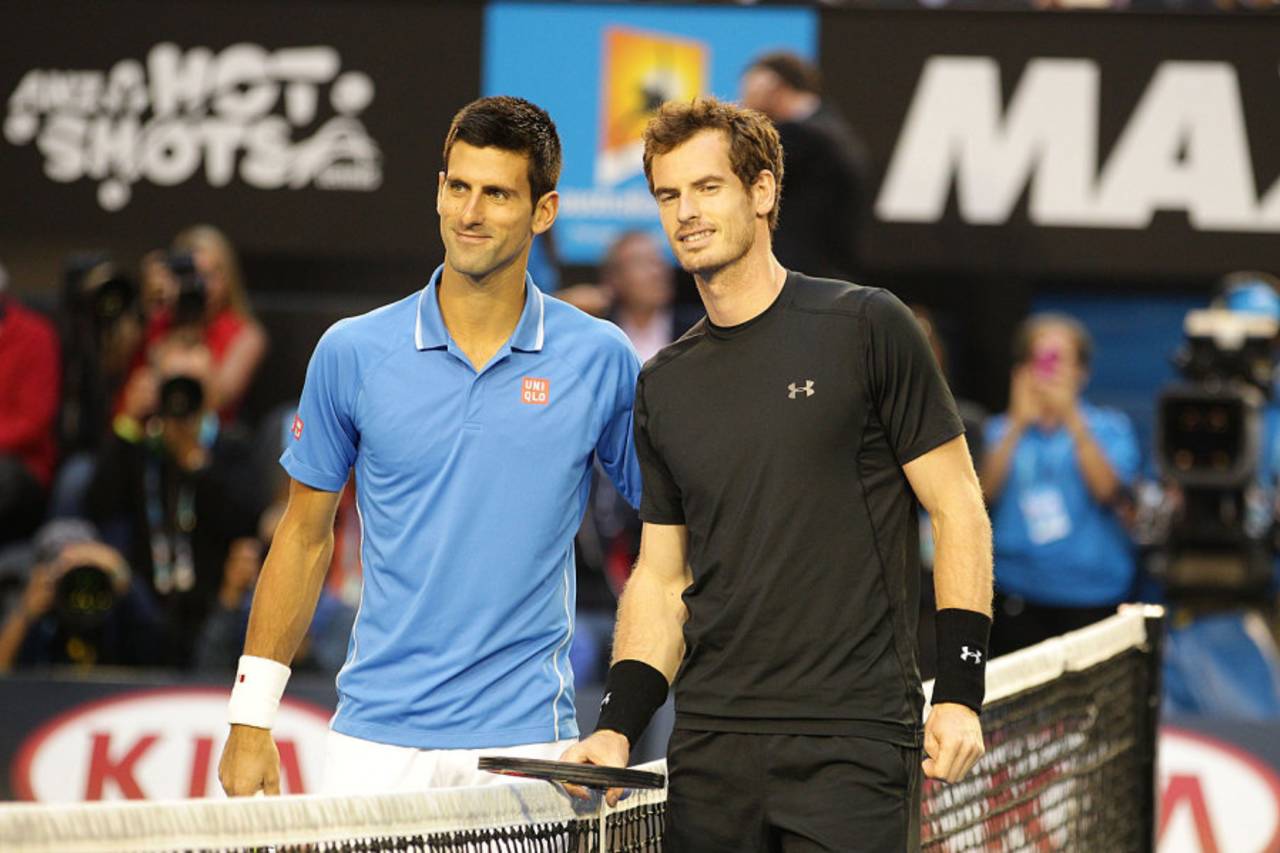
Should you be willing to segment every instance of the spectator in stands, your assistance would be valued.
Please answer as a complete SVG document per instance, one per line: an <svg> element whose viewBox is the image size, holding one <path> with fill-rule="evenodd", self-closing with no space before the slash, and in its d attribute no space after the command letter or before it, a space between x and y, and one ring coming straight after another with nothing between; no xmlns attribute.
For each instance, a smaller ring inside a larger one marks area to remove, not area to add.
<svg viewBox="0 0 1280 853"><path fill-rule="evenodd" d="M55 436L60 384L60 351L56 333L51 323L38 314L27 309L8 293L8 273L0 266L0 545L29 536L41 521L56 462Z"/></svg>
<svg viewBox="0 0 1280 853"><path fill-rule="evenodd" d="M1022 323L1014 338L1014 359L1008 412L990 419L986 428L986 457L981 469L982 486L993 516L997 600L991 643L992 654L1005 653L1104 618L1131 594L1135 579L1135 556L1117 511L1140 467L1136 435L1126 415L1087 404L1080 396L1086 384L1092 353L1092 340L1081 324L1066 315L1036 314Z"/></svg>
<svg viewBox="0 0 1280 853"><path fill-rule="evenodd" d="M196 647L196 666L203 670L234 671L244 646L254 589L265 555L264 541L269 542L282 515L282 507L272 506L264 513L260 522L261 538L241 538L232 543L225 566L216 605L205 623ZM294 671L311 671L334 676L344 663L357 606L344 602L327 583L322 589L312 621L292 664Z"/></svg>
<svg viewBox="0 0 1280 853"><path fill-rule="evenodd" d="M649 232L636 230L622 233L608 249L601 270L601 286L612 296L612 308L608 316L628 337L643 362L647 361L661 349L680 337L703 315L701 311L675 302L675 271L659 244Z"/></svg>
<svg viewBox="0 0 1280 853"><path fill-rule="evenodd" d="M182 326L198 330L212 357L213 369L208 382L209 405L226 424L233 421L268 348L268 335L252 314L237 253L226 235L211 225L195 225L178 234L168 255L150 253L143 261L142 305L148 319L147 338L148 347ZM142 358L135 368L140 370L146 358Z"/></svg>
<svg viewBox="0 0 1280 853"><path fill-rule="evenodd" d="M62 300L62 343L64 355L63 401L59 427L60 450L66 455L82 451L96 451L109 433L110 407L128 373L130 363L142 342L143 330L136 285L122 273L107 255L100 253L77 253L68 257L65 264Z"/></svg>
<svg viewBox="0 0 1280 853"><path fill-rule="evenodd" d="M120 549L162 606L166 625L165 663L176 666L189 665L198 632L219 591L226 558L235 539L254 535L263 504L258 470L253 464L250 443L235 427L221 427L207 390L214 371L209 350L191 333L177 332L150 348L150 366L134 374L125 390L123 408L114 425L114 433L102 452L86 502L89 516L97 522L107 542Z"/></svg>
<svg viewBox="0 0 1280 853"><path fill-rule="evenodd" d="M153 662L158 643L158 614L150 597L134 583L128 563L118 551L100 541L93 526L81 520L65 519L48 522L38 532L23 591L0 628L0 672L19 666L59 664L91 665L139 665Z"/></svg>
<svg viewBox="0 0 1280 853"><path fill-rule="evenodd" d="M815 276L850 279L860 271L856 242L868 200L868 161L865 146L844 118L821 97L821 75L815 66L793 53L775 52L759 56L748 68L740 81L743 106L763 112L774 122L783 145L785 179L778 224L773 243L776 256L787 268Z"/></svg>

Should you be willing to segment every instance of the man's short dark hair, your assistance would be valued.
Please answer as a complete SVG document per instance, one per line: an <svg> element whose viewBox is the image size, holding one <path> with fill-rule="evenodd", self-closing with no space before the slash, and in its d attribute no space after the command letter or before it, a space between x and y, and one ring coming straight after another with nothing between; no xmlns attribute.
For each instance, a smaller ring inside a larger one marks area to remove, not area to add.
<svg viewBox="0 0 1280 853"><path fill-rule="evenodd" d="M821 73L815 66L796 54L785 51L777 51L764 54L753 61L748 70L759 68L773 72L789 87L798 91L821 95Z"/></svg>
<svg viewBox="0 0 1280 853"><path fill-rule="evenodd" d="M476 147L493 147L525 155L528 160L528 177L532 204L536 205L542 197L556 188L561 168L561 145L555 125L546 111L525 99L508 96L492 96L478 99L461 108L454 116L443 148L443 168L447 174L450 153L455 142L461 141Z"/></svg>
<svg viewBox="0 0 1280 853"><path fill-rule="evenodd" d="M1018 326L1013 339L1013 358L1015 366L1027 363L1032 357L1031 344L1036 334L1041 330L1050 326L1065 328L1071 333L1075 343L1079 366L1088 370L1092 361L1094 345L1092 337L1082 323L1070 315L1054 312L1040 312L1029 316Z"/></svg>

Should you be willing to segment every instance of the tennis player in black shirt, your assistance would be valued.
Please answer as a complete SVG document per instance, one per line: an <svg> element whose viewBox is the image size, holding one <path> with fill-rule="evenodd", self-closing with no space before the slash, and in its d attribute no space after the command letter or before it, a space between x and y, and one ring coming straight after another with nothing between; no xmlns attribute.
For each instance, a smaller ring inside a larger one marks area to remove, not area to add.
<svg viewBox="0 0 1280 853"><path fill-rule="evenodd" d="M637 389L635 428L644 481L641 555L620 603L614 654L598 729L564 758L619 767L674 682L677 717L669 748L668 851L910 850L918 846L921 773L954 783L984 752L979 721L991 598L991 531L952 397L913 314L885 291L783 270L770 251L784 169L777 133L764 115L711 99L664 105L645 131L644 168L676 258L693 275L709 316L644 366ZM928 510L935 530L939 668L931 714L921 727L924 700L914 650L919 584L916 500Z"/></svg>

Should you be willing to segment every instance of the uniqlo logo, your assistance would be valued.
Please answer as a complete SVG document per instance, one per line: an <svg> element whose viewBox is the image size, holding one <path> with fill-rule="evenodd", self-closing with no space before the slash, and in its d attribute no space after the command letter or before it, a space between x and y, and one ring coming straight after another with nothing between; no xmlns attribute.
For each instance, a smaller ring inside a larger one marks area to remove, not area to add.
<svg viewBox="0 0 1280 853"><path fill-rule="evenodd" d="M549 380L541 378L526 377L522 378L521 394L521 401L526 404L545 405L549 402Z"/></svg>
<svg viewBox="0 0 1280 853"><path fill-rule="evenodd" d="M303 432L303 422L299 415L295 415L292 427L291 432L295 440L300 440Z"/></svg>

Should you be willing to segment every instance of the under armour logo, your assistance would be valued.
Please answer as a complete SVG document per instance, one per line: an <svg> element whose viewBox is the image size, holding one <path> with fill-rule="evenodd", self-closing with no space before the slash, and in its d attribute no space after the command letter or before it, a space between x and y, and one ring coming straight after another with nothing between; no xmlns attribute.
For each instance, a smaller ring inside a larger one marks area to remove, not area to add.
<svg viewBox="0 0 1280 853"><path fill-rule="evenodd" d="M794 383L788 384L789 396L790 399L796 399L798 394L802 393L807 397L811 396L815 393L814 388L814 380L805 380L804 386L798 386Z"/></svg>
<svg viewBox="0 0 1280 853"><path fill-rule="evenodd" d="M962 661L971 662L979 665L982 661L983 654L981 650L975 649L971 649L967 646L962 646L960 657Z"/></svg>
<svg viewBox="0 0 1280 853"><path fill-rule="evenodd" d="M612 692L610 692L605 694L602 700L600 705L601 709L608 705L611 699Z"/></svg>

